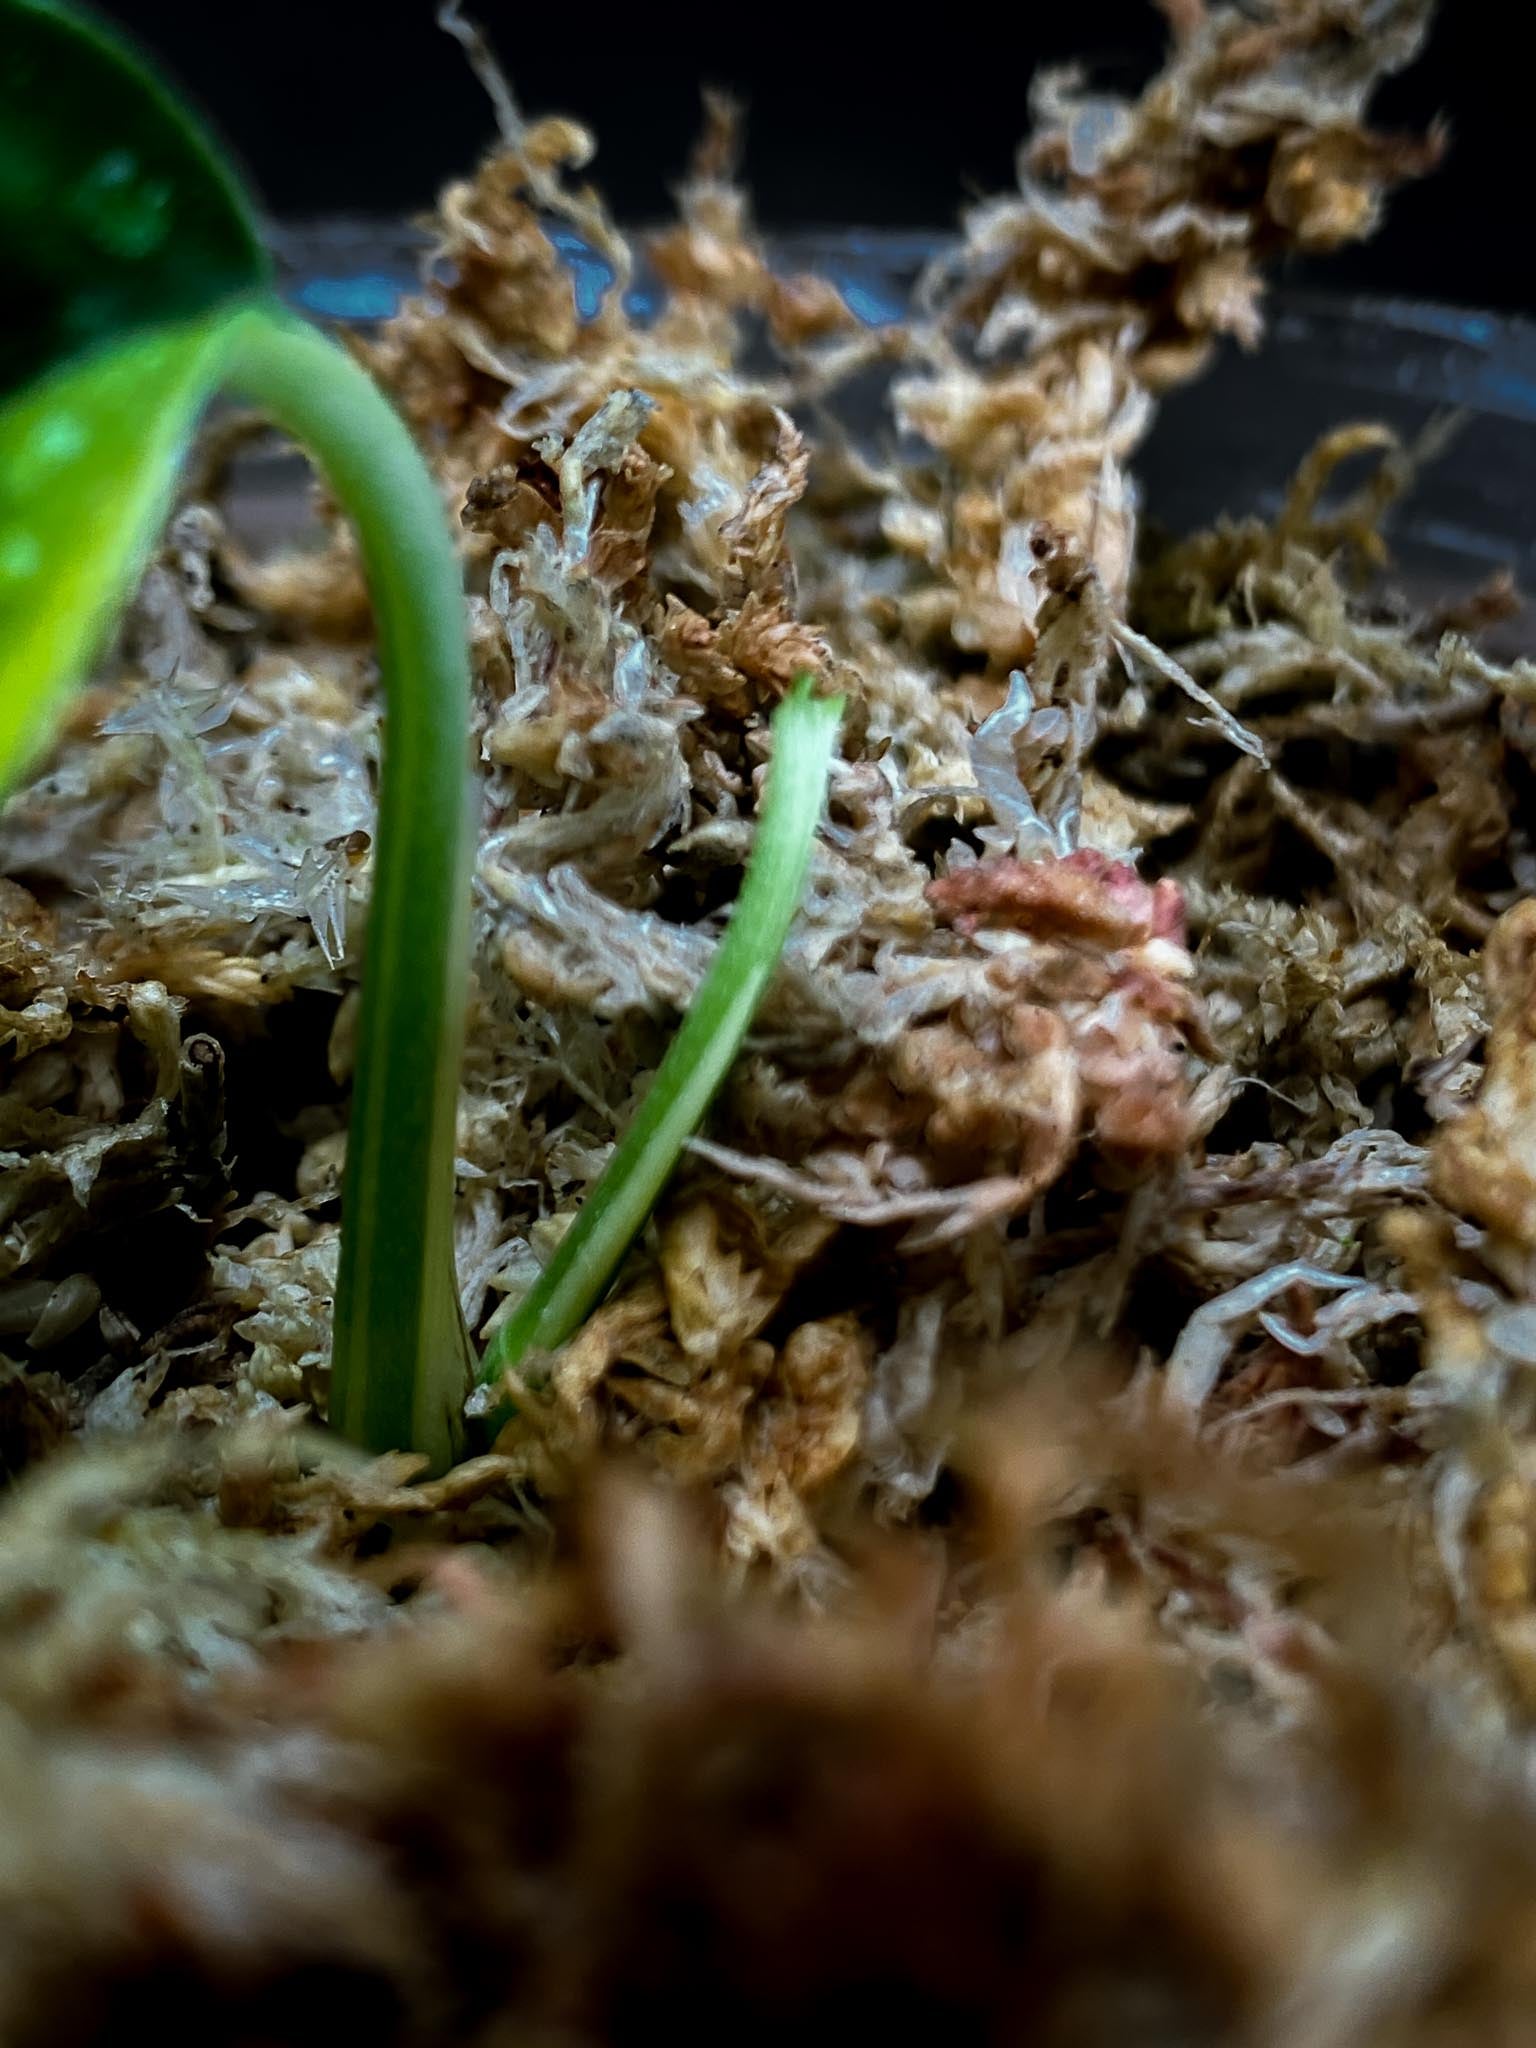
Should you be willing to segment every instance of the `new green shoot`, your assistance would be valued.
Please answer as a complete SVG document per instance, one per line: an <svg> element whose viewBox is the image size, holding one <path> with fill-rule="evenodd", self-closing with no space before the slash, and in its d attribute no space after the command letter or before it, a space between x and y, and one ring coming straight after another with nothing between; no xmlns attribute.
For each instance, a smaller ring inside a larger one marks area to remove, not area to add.
<svg viewBox="0 0 1536 2048"><path fill-rule="evenodd" d="M514 1402L517 1369L531 1353L548 1353L568 1341L605 1293L626 1250L638 1233L730 1068L779 960L803 891L842 710L842 701L815 696L809 677L799 680L773 721L774 748L754 846L740 895L714 959L646 1095L596 1186L566 1231L548 1264L486 1349L481 1369L482 1384L505 1380Z"/></svg>

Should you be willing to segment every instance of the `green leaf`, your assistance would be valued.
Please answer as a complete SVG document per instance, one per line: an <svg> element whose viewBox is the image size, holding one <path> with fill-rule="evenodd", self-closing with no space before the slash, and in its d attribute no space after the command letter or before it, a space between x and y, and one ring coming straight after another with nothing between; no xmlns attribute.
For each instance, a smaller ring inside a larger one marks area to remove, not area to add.
<svg viewBox="0 0 1536 2048"><path fill-rule="evenodd" d="M515 1369L529 1352L554 1350L568 1340L605 1293L624 1254L641 1227L734 1060L776 967L802 894L843 702L815 697L809 678L802 678L776 713L774 753L754 848L740 895L714 960L636 1115L596 1186L527 1295L487 1348L479 1377L485 1385Z"/></svg>
<svg viewBox="0 0 1536 2048"><path fill-rule="evenodd" d="M52 0L0 0L0 221L7 308L0 326L0 798L43 748L66 693L86 668L138 575L171 499L178 465L200 407L218 378L229 308L267 290L268 266L249 207L217 153L167 89L101 26Z"/></svg>
<svg viewBox="0 0 1536 2048"><path fill-rule="evenodd" d="M149 549L169 509L185 447L201 407L220 373L230 318L221 312L202 321L136 336L119 347L67 365L0 407L0 798L46 745L66 698L93 656L139 576Z"/></svg>
<svg viewBox="0 0 1536 2048"><path fill-rule="evenodd" d="M61 363L142 330L190 321L227 299L266 287L270 269L252 213L232 173L171 92L102 26L51 0L0 0L0 239L5 275L6 315L0 323L0 401Z"/></svg>

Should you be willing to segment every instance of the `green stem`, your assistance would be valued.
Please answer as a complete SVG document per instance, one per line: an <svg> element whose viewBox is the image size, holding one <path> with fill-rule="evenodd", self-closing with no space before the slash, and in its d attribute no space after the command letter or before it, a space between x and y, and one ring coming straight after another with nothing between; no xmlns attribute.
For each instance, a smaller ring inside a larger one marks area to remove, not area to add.
<svg viewBox="0 0 1536 2048"><path fill-rule="evenodd" d="M777 964L803 889L841 712L841 700L818 699L804 677L785 701L774 721L775 746L756 838L742 890L714 959L636 1114L602 1176L519 1307L493 1338L482 1360L480 1379L488 1384L518 1365L529 1351L550 1351L567 1341L598 1302L729 1069Z"/></svg>
<svg viewBox="0 0 1536 2048"><path fill-rule="evenodd" d="M328 1418L341 1433L375 1451L410 1447L441 1469L456 1452L473 1358L458 1303L453 1254L455 1123L466 997L472 832L468 754L470 695L461 573L435 483L404 425L363 370L324 336L272 306L259 304L238 322L227 377L318 458L337 497L356 525L376 620L387 714L355 1079L343 1196L343 1229L334 1326Z"/></svg>

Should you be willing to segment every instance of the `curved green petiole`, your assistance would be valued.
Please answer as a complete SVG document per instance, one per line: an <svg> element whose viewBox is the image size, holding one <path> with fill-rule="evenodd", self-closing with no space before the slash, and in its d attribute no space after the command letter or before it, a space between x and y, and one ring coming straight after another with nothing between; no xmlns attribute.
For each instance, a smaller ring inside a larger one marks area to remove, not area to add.
<svg viewBox="0 0 1536 2048"><path fill-rule="evenodd" d="M599 1301L732 1064L779 959L803 890L842 710L842 700L816 697L809 678L801 678L774 717L774 749L757 835L743 887L716 955L630 1126L601 1177L540 1275L483 1354L480 1379L488 1385L514 1372L528 1353L552 1351L568 1340ZM515 1388L501 1410L490 1410L492 1422L511 1405Z"/></svg>
<svg viewBox="0 0 1536 2048"><path fill-rule="evenodd" d="M64 702L131 588L168 506L189 433L213 388L232 383L317 456L358 531L376 618L387 702L376 850L345 1183L331 1373L330 1421L351 1439L376 1450L413 1447L441 1469L456 1451L473 1359L458 1307L452 1245L456 1096L465 1009L472 844L469 771L470 689L460 571L434 482L402 423L368 377L343 351L269 300L256 297L190 324L146 331L68 365L0 409L0 788L12 780L48 740Z"/></svg>
<svg viewBox="0 0 1536 2048"><path fill-rule="evenodd" d="M0 248L17 311L0 324L0 799L35 760L136 581L172 501L179 466L200 410L219 385L235 383L316 454L358 531L377 620L387 715L374 886L360 1019L333 1345L331 1420L374 1450L414 1447L440 1469L457 1444L473 1360L458 1308L453 1261L454 1113L465 1004L471 839L468 762L469 678L460 569L432 476L388 403L346 353L286 314L271 292L267 261L240 185L174 96L104 29L52 0L0 0Z"/></svg>
<svg viewBox="0 0 1536 2048"><path fill-rule="evenodd" d="M401 421L365 373L324 337L281 312L249 312L234 330L228 377L316 456L359 535L378 634L387 709L374 869L342 1209L342 1242L332 1348L329 1419L344 1435L374 1450L413 1447L440 1470L456 1451L474 1361L458 1303L453 1252L455 1121L467 986L472 825L469 748L471 702L461 574L434 481Z"/></svg>

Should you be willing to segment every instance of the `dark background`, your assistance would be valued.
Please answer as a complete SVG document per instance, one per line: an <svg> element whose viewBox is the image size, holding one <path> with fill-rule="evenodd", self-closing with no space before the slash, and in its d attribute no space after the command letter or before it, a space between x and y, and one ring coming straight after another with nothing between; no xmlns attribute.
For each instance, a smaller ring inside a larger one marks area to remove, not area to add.
<svg viewBox="0 0 1536 2048"><path fill-rule="evenodd" d="M643 222L661 213L697 126L699 85L723 83L749 104L747 170L759 217L768 224L947 225L966 196L1010 183L1030 73L1038 63L1081 54L1105 83L1133 86L1155 66L1163 29L1150 0L1030 0L1007 8L950 0L911 13L923 27L898 27L898 9L846 8L797 0L717 0L713 6L619 7L562 0L479 0L468 9L487 27L526 112L572 112L598 131L596 174L622 220ZM138 36L211 116L244 160L273 213L293 219L340 210L395 215L423 208L444 180L470 167L494 133L488 102L457 45L434 26L432 0L111 0L102 10ZM1400 196L1379 239L1326 265L1330 282L1521 310L1536 310L1536 210L1531 79L1516 22L1529 0L1444 0L1428 57L1381 96L1380 119L1414 127L1441 113L1452 123L1452 156L1436 177Z"/></svg>

